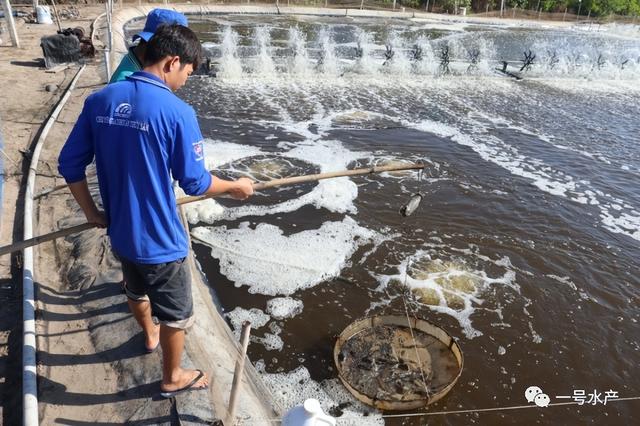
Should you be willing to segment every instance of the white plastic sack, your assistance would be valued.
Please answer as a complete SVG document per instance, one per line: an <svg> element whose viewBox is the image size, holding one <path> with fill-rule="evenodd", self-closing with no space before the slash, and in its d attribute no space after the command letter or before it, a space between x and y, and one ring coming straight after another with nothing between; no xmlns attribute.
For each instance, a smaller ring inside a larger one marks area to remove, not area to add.
<svg viewBox="0 0 640 426"><path fill-rule="evenodd" d="M36 19L38 24L53 24L52 18L51 17L51 13L48 6L42 6L38 5L40 6L36 6Z"/></svg>

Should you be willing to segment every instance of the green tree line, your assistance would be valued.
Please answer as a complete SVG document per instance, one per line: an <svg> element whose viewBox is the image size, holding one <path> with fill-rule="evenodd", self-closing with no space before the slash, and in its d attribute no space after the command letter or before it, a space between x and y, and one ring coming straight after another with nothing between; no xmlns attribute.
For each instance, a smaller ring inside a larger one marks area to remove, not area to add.
<svg viewBox="0 0 640 426"><path fill-rule="evenodd" d="M640 0L582 0L581 2L578 0L505 0L505 7L511 8L516 7L520 9L536 10L540 9L544 12L563 12L566 10L570 13L585 15L589 14L597 17L607 16L613 14L631 16L640 16ZM445 10L450 12L454 11L455 7L466 7L475 12L484 12L488 4L490 10L494 10L499 9L501 0L429 0L429 10ZM427 5L427 0L406 0L398 2L406 6L418 9L424 9Z"/></svg>

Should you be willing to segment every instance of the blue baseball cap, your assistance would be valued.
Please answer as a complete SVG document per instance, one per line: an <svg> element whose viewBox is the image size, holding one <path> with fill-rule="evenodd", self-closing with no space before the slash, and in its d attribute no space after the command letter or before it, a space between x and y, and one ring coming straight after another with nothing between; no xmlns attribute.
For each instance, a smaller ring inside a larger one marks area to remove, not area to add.
<svg viewBox="0 0 640 426"><path fill-rule="evenodd" d="M133 36L133 42L138 38L141 38L147 42L151 39L157 29L161 25L165 25L178 24L187 27L188 23L186 16L183 14L172 10L156 8L152 10L147 16L147 17L143 31L138 33Z"/></svg>

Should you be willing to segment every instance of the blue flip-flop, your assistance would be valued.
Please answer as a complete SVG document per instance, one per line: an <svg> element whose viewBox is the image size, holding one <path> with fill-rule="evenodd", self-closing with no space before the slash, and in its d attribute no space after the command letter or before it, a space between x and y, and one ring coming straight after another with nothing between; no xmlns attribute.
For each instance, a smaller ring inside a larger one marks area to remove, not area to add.
<svg viewBox="0 0 640 426"><path fill-rule="evenodd" d="M161 391L160 395L164 398L171 398L183 393L191 391L205 390L209 387L206 385L202 387L193 387L197 382L204 377L204 372L200 370L196 370L199 374L188 384L182 388L178 389L174 391Z"/></svg>

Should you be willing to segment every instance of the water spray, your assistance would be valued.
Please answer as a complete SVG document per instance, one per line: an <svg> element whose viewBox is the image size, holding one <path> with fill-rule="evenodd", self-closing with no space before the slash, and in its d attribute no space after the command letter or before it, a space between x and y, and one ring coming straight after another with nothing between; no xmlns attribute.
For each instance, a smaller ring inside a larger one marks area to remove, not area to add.
<svg viewBox="0 0 640 426"><path fill-rule="evenodd" d="M450 50L448 45L445 45L440 51L439 55L440 61L440 66L439 66L441 74L446 75L450 74L450 70L449 66L451 58L450 57Z"/></svg>
<svg viewBox="0 0 640 426"><path fill-rule="evenodd" d="M414 61L421 61L423 58L423 51L422 47L417 44L415 44L411 52L411 59Z"/></svg>
<svg viewBox="0 0 640 426"><path fill-rule="evenodd" d="M531 67L534 63L534 61L536 57L535 53L534 53L529 49L529 50L524 52L524 57L522 60L523 64L519 71L521 72L526 71L530 71Z"/></svg>
<svg viewBox="0 0 640 426"><path fill-rule="evenodd" d="M354 56L357 58L362 58L364 52L362 47L359 40L358 42L357 40L357 45L354 49Z"/></svg>
<svg viewBox="0 0 640 426"><path fill-rule="evenodd" d="M470 63L470 64L467 69L467 73L470 73L477 70L480 57L480 50L477 48L473 48L469 50L468 51L468 55Z"/></svg>
<svg viewBox="0 0 640 426"><path fill-rule="evenodd" d="M388 45L385 45L386 50L384 54L385 60L382 65L383 66L387 66L395 55L395 51L394 53L393 48L390 44L386 44Z"/></svg>
<svg viewBox="0 0 640 426"><path fill-rule="evenodd" d="M555 50L552 52L548 52L549 54L548 68L552 71L555 67L560 61Z"/></svg>

